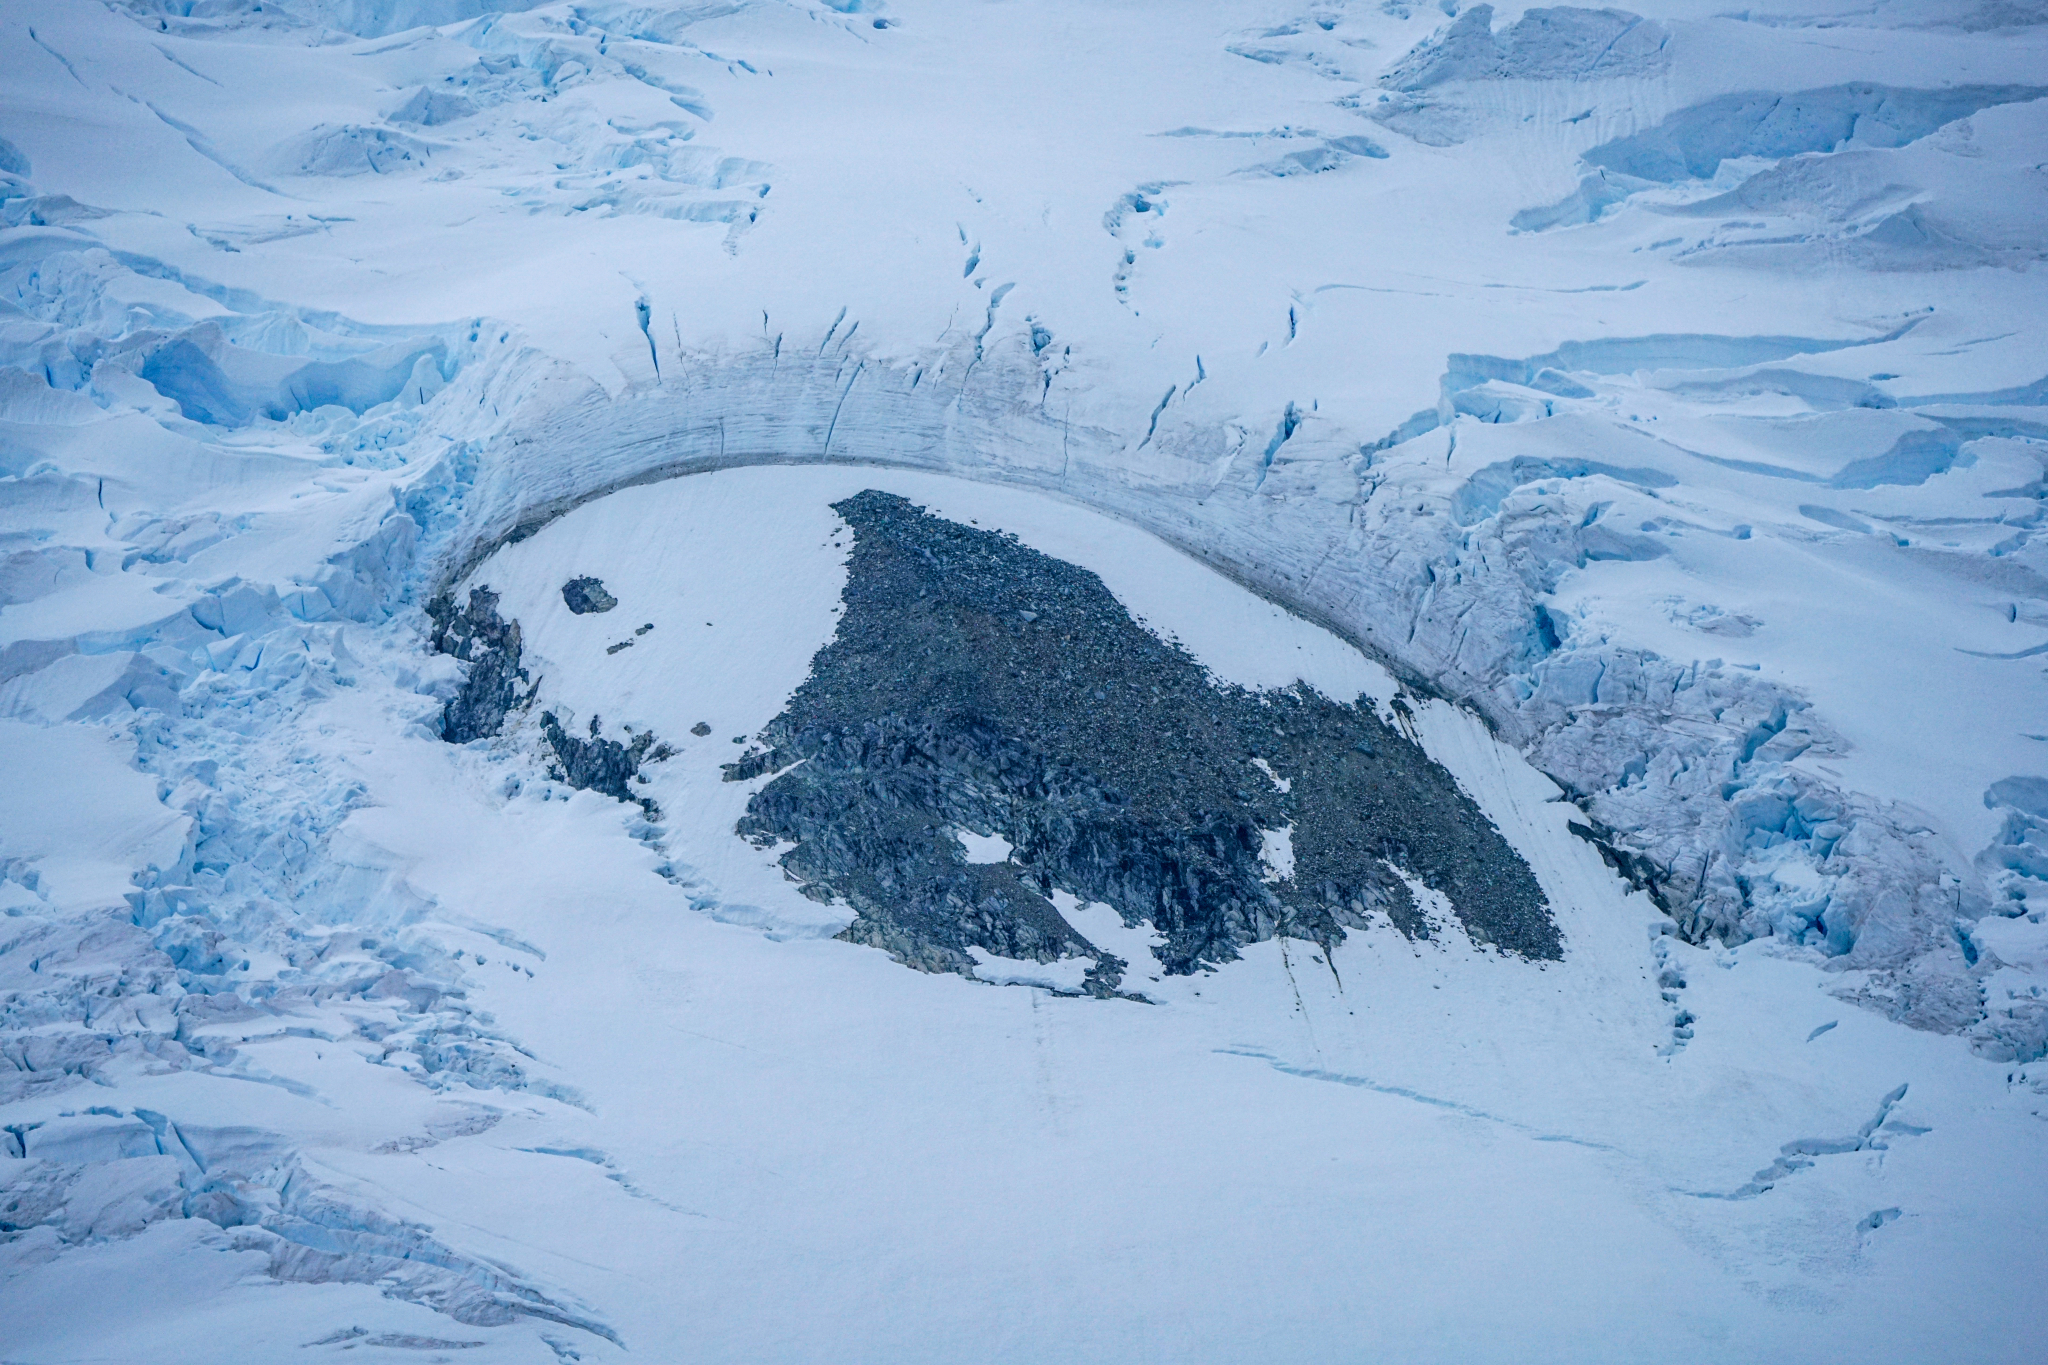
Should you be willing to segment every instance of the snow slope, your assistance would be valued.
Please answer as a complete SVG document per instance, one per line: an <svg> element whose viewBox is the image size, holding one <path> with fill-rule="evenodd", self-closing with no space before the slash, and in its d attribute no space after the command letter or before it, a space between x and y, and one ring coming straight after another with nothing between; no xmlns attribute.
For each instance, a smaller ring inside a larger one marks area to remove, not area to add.
<svg viewBox="0 0 2048 1365"><path fill-rule="evenodd" d="M1645 13L1381 4L496 4L451 0L0 4L0 772L0 1037L8 1358L210 1358L225 1331L252 1357L469 1340L497 1358L670 1358L955 1357L1838 1358L2023 1357L2038 1323L2039 1125L2048 826L2043 487L2044 16L2037 5L1804 1L1734 16L1680 0ZM841 924L729 831L745 798L690 749L658 778L665 825L544 779L530 734L454 751L436 733L458 666L423 648L423 601L481 574L517 604L552 702L725 746L775 715L830 629L839 584L831 499L892 488L1081 564L1225 677L1415 696L1427 740L1545 879L1568 947L1549 968L1364 932L1323 965L1283 940L1212 976L1145 982L1159 1009L920 976L829 936ZM596 573L650 634L608 657L612 616L569 615L560 584ZM142 1285L132 1313L85 1312L107 1274ZM1635 891L1566 822L1597 831Z"/></svg>

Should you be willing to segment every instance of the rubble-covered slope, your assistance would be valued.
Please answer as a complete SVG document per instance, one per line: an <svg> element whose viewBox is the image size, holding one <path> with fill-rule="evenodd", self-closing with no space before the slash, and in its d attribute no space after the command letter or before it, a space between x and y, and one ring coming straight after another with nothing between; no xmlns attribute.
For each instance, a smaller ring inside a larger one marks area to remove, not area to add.
<svg viewBox="0 0 2048 1365"><path fill-rule="evenodd" d="M1444 770L1359 697L1346 706L1306 689L1264 695L1213 685L1193 657L1137 627L1095 577L989 533L931 517L895 496L867 491L836 506L854 535L843 616L802 687L762 735L769 747L728 767L735 779L788 769L754 796L739 831L764 844L795 842L781 862L824 896L845 896L861 913L846 934L922 966L971 970L970 943L1002 957L1048 959L1089 952L1044 897L1055 885L1165 935L1158 959L1176 973L1236 957L1236 948L1279 931L1327 946L1377 911L1410 935L1429 933L1403 876L1443 893L1472 939L1537 959L1559 956L1557 933L1529 870ZM1001 836L1015 851L993 869L967 863L950 828ZM1286 832L1286 876L1263 862L1269 830ZM1113 992L1122 969L1099 958L1093 984Z"/></svg>

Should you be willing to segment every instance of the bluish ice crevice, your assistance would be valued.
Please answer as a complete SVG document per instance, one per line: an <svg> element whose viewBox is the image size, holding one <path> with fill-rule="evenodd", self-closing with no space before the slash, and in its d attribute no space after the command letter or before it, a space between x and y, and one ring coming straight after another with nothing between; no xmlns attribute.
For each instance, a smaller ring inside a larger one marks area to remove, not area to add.
<svg viewBox="0 0 2048 1365"><path fill-rule="evenodd" d="M1885 453L1845 464L1829 482L1836 489L1865 490L1887 485L1916 486L1957 466L1967 467L1975 461L1964 447L1971 438L1953 430L1938 428L1903 433Z"/></svg>
<svg viewBox="0 0 2048 1365"><path fill-rule="evenodd" d="M1178 385L1170 386L1152 410L1146 434L1139 444L1140 450L1150 443L1156 434L1160 417L1178 390Z"/></svg>
<svg viewBox="0 0 2048 1365"><path fill-rule="evenodd" d="M347 177L357 175L386 175L424 168L432 158L433 148L423 141L392 129L349 124L337 126L322 125L287 140L267 154L266 163L280 176Z"/></svg>
<svg viewBox="0 0 2048 1365"><path fill-rule="evenodd" d="M233 178L250 187L270 194L289 198L273 186L257 178L244 168L226 158L203 133L194 127L167 113L151 101L137 99L139 103L161 122L181 135L193 152L219 167Z"/></svg>
<svg viewBox="0 0 2048 1365"><path fill-rule="evenodd" d="M1990 391L1938 394L1901 399L1903 405L1915 407L1941 405L1968 406L2048 406L2048 375L2028 384Z"/></svg>
<svg viewBox="0 0 2048 1365"><path fill-rule="evenodd" d="M1870 534L1874 528L1868 523L1847 513L1816 504L1800 504L1797 510L1802 517L1833 528L1858 534Z"/></svg>
<svg viewBox="0 0 2048 1365"><path fill-rule="evenodd" d="M419 379L418 392L437 391L447 380L441 369L447 348L439 341L418 349L395 347L360 358L292 364L292 358L270 356L225 344L213 347L211 353L189 337L181 337L149 351L136 372L196 422L223 427L243 427L258 416L275 422L331 404L357 414L400 397L412 380Z"/></svg>
<svg viewBox="0 0 2048 1365"><path fill-rule="evenodd" d="M1387 435L1361 447L1361 454L1370 457L1382 451L1387 450L1435 430L1443 423L1438 407L1430 407L1418 411Z"/></svg>
<svg viewBox="0 0 2048 1365"><path fill-rule="evenodd" d="M1276 1071L1289 1076L1372 1091L1502 1126L1523 1133L1537 1141L1563 1143L1601 1151L1615 1151L1610 1144L1536 1128L1466 1104L1429 1095L1409 1087L1380 1083L1365 1077L1287 1063L1267 1052L1247 1047L1234 1046L1216 1049L1220 1055L1238 1056L1264 1061Z"/></svg>
<svg viewBox="0 0 2048 1365"><path fill-rule="evenodd" d="M1590 460L1516 457L1508 461L1491 464L1474 472L1451 496L1452 513L1460 525L1470 526L1498 512L1504 499L1519 487L1549 479L1574 479L1602 476L1640 488L1653 489L1673 487L1679 480L1662 471L1644 467L1621 467Z"/></svg>
<svg viewBox="0 0 2048 1365"><path fill-rule="evenodd" d="M1134 216L1163 216L1167 208L1166 202L1159 197L1169 186L1169 182L1148 182L1121 196L1104 215L1103 226L1112 237L1120 235L1128 219Z"/></svg>
<svg viewBox="0 0 2048 1365"><path fill-rule="evenodd" d="M1900 147L1924 137L1944 125L1996 105L2033 100L2048 95L2048 86L1964 85L1940 89L1910 89L1860 82L1791 93L1757 92L1724 96L1683 109L1643 132L1593 148L1583 155L1587 164L1653 184L1712 178L1724 160L1754 157L1780 159L1805 153L1834 152L1853 140L1866 147Z"/></svg>
<svg viewBox="0 0 2048 1365"><path fill-rule="evenodd" d="M1903 1136L1917 1136L1931 1130L1914 1124L1890 1125L1887 1121L1895 1107L1903 1100L1910 1086L1901 1084L1881 1098L1876 1113L1852 1134L1834 1138L1800 1138L1782 1145L1779 1157L1738 1188L1725 1193L1708 1191L1681 1191L1699 1199L1739 1201L1753 1199L1769 1191L1798 1171L1812 1168L1819 1157L1845 1155L1868 1150L1883 1151L1890 1145L1880 1129ZM1879 1217L1875 1227L1888 1220Z"/></svg>
<svg viewBox="0 0 2048 1365"><path fill-rule="evenodd" d="M1595 222L1611 209L1627 200L1640 186L1623 177L1612 177L1603 169L1597 169L1590 174L1583 176L1574 192L1551 204L1531 207L1516 212L1510 219L1510 227L1517 232L1537 232Z"/></svg>
<svg viewBox="0 0 2048 1365"><path fill-rule="evenodd" d="M1701 370L1736 369L1798 357L1891 342L1906 335L1925 318L1923 313L1882 334L1862 338L1834 339L1788 336L1734 336L1697 333L1659 334L1565 342L1549 353L1521 358L1461 353L1449 354L1442 384L1447 395L1493 379L1533 388L1544 371L1615 376L1650 370Z"/></svg>
<svg viewBox="0 0 2048 1365"><path fill-rule="evenodd" d="M661 373L658 351L651 335L651 304L644 295L634 301L636 323L647 343L657 381L660 381Z"/></svg>
<svg viewBox="0 0 2048 1365"><path fill-rule="evenodd" d="M1246 168L1241 174L1271 176L1280 178L1320 174L1338 169L1360 158L1383 160L1390 156L1385 148L1371 138L1358 135L1331 137L1311 146L1287 153L1272 161Z"/></svg>
<svg viewBox="0 0 2048 1365"><path fill-rule="evenodd" d="M1262 487L1282 448L1295 434L1304 418L1294 403L1289 401L1273 434L1262 453L1259 471L1253 487Z"/></svg>
<svg viewBox="0 0 2048 1365"><path fill-rule="evenodd" d="M1655 75L1669 68L1668 35L1660 25L1622 10L1563 7L1529 9L1512 25L1496 33L1492 30L1493 6L1481 3L1458 13L1452 23L1418 45L1392 67L1380 83L1391 89L1413 93L1456 82L1521 80L1542 81L1580 81Z"/></svg>
<svg viewBox="0 0 2048 1365"><path fill-rule="evenodd" d="M1002 302L1015 287L1015 282L1007 282L992 289L985 313L983 324L974 337L974 358L977 363L984 359L986 339L994 328L997 312Z"/></svg>
<svg viewBox="0 0 2048 1365"><path fill-rule="evenodd" d="M1785 169L1804 165L1786 158L1840 153L1846 147L1885 149L1907 146L1948 124L1992 107L2048 97L2048 85L1968 85L1931 89L1899 88L1861 82L1789 93L1751 92L1718 97L1676 112L1650 129L1591 148L1581 158L1588 170L1573 193L1554 203L1521 210L1510 219L1515 231L1539 231L1594 222L1638 192L1660 186L1713 179L1724 161L1769 157L1780 167L1761 172L1732 193L1682 210L1688 213L1734 212L1752 185L1761 187L1784 178ZM1910 238L1918 209L1910 207L1865 236L1875 245L1884 245L1892 235Z"/></svg>

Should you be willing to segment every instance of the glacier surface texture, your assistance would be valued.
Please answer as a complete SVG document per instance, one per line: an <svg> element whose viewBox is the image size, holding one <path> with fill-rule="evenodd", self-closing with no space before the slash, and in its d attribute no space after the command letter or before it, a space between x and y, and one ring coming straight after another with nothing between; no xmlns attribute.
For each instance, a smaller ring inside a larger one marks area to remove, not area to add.
<svg viewBox="0 0 2048 1365"><path fill-rule="evenodd" d="M672 1362L2038 1361L2048 1321L2048 5L2039 0L1660 0L1633 10L1369 0L0 0L0 1360Z"/></svg>

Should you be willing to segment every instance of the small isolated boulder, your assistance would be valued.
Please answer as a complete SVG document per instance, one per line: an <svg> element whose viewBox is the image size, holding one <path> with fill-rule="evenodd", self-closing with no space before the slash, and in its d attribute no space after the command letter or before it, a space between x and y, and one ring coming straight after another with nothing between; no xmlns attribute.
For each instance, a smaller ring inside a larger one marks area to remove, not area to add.
<svg viewBox="0 0 2048 1365"><path fill-rule="evenodd" d="M606 591L601 581L594 577L585 576L572 579L563 585L562 591L565 602L571 612L578 615L608 612L618 605L617 600Z"/></svg>

